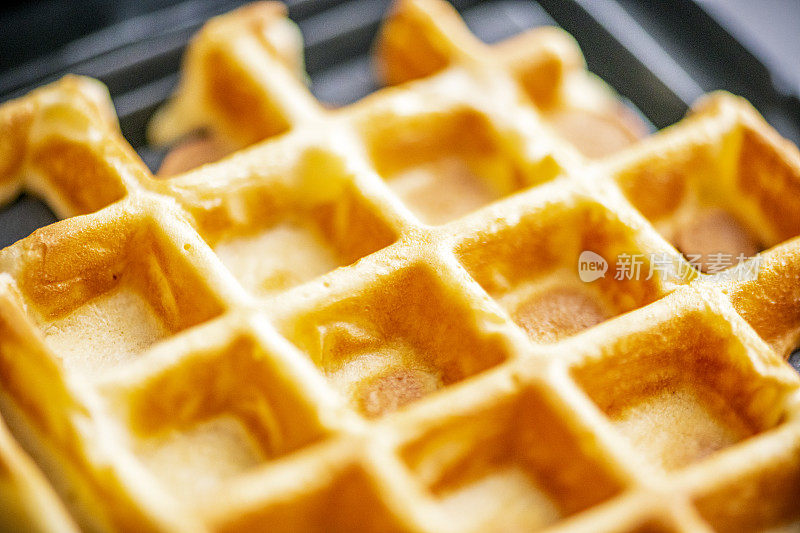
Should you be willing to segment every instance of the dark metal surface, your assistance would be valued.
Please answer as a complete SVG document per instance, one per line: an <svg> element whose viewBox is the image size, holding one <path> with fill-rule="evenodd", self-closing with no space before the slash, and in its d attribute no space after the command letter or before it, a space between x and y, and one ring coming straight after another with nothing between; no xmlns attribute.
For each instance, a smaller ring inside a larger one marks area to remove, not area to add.
<svg viewBox="0 0 800 533"><path fill-rule="evenodd" d="M742 24L741 12L756 20L758 11L748 1L684 0L645 2L634 0L454 0L470 28L479 38L492 43L532 27L556 23L572 33L583 49L590 70L600 75L659 129L679 120L697 97L710 90L726 89L745 97L785 136L800 144L800 62L795 71L780 53L780 37L760 38ZM164 154L145 145L144 131L150 115L175 87L180 59L189 38L208 18L242 5L244 0L138 0L134 2L47 0L0 12L0 102L12 98L70 72L97 77L109 87L124 135L153 169ZM337 106L352 102L377 89L368 54L375 32L391 0L288 0L290 15L298 24L305 38L306 63L313 93L324 102ZM0 248L9 244L56 219L39 200L25 194L0 212ZM800 50L800 32L792 31L791 20L800 20L800 2L789 0L776 8L787 21L789 48ZM790 362L800 369L800 354L793 354Z"/></svg>

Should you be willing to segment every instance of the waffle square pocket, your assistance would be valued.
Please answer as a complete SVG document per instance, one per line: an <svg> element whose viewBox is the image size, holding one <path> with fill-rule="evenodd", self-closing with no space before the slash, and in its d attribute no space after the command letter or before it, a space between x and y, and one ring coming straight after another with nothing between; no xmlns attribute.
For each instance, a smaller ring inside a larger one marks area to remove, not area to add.
<svg viewBox="0 0 800 533"><path fill-rule="evenodd" d="M196 237L186 225L182 229L189 232L181 236L180 223L172 232L164 230L163 219L170 216L168 212L155 215L145 206L135 209L113 206L105 210L101 218L89 219L79 217L71 219L55 234L47 228L37 231L17 257L4 256L4 262L14 261L14 287L17 303L67 370L92 376L131 360L155 342L215 317L224 311L223 297L203 277L191 258Z"/></svg>
<svg viewBox="0 0 800 533"><path fill-rule="evenodd" d="M654 306L651 313L630 332L608 340L574 366L572 376L618 431L653 465L667 471L684 468L775 426L786 416L784 398L791 391L794 377L775 355L761 346L754 346L737 335L741 322L732 324L698 298L689 295L690 289L677 291ZM669 308L682 292L688 304L669 317L662 310Z"/></svg>
<svg viewBox="0 0 800 533"><path fill-rule="evenodd" d="M492 116L470 105L454 103L441 109L408 111L398 117L390 102L357 123L362 131L370 161L392 190L422 222L434 225L443 224L521 189L551 180L561 172L559 164L545 153L531 159L525 157L526 144L523 137L494 123Z"/></svg>
<svg viewBox="0 0 800 533"><path fill-rule="evenodd" d="M796 201L800 174L800 156L792 145L778 136L752 108L741 100L712 95L697 103L692 114L684 123L671 127L644 142L636 149L609 161L614 176L626 196L676 248L686 255L701 272L714 274L800 233L800 205Z"/></svg>
<svg viewBox="0 0 800 533"><path fill-rule="evenodd" d="M99 387L113 414L128 430L124 441L147 469L184 502L193 503L217 490L227 481L323 439L331 430L322 422L319 410L311 397L306 396L301 382L293 380L284 354L252 330L231 325L230 320L222 319L193 331L188 337L179 337L148 353L148 364L129 367L103 380Z"/></svg>
<svg viewBox="0 0 800 533"><path fill-rule="evenodd" d="M457 244L456 253L467 271L498 303L534 342L544 344L557 342L620 314L643 306L661 297L669 291L670 283L664 274L651 266L654 260L664 261L671 268L674 252L646 244L637 230L600 202L582 196L554 195L551 200L545 192L532 191L529 198L536 204L525 203L525 212L518 217L505 216L496 223L479 222L491 229L483 231L481 225L470 229L471 235ZM583 276L581 260L589 256L603 267L588 277Z"/></svg>
<svg viewBox="0 0 800 533"><path fill-rule="evenodd" d="M507 530L519 528L530 530L543 528L610 498L622 491L625 485L624 476L614 470L602 451L581 443L581 425L561 402L557 394L542 382L533 382L523 387L511 397L496 398L481 406L470 405L466 413L457 408L441 422L427 422L414 438L401 447L400 455L421 483L437 501L448 520L464 528Z"/></svg>
<svg viewBox="0 0 800 533"><path fill-rule="evenodd" d="M440 389L453 385L500 363L510 357L509 347L501 335L482 330L468 301L448 286L430 266L421 263L401 268L374 284L368 284L318 309L296 312L281 321L280 330L311 358L330 383L346 397L354 409L370 419L398 409Z"/></svg>
<svg viewBox="0 0 800 533"><path fill-rule="evenodd" d="M291 137L276 146L270 146L241 158L242 171L234 175L224 172L226 165L222 163L158 184L161 190L177 197L191 215L195 226L223 263L251 295L258 297L269 296L351 263L392 243L397 237L399 223L355 185L353 173L336 154L312 147L297 146ZM270 166L259 163L265 159L271 161Z"/></svg>

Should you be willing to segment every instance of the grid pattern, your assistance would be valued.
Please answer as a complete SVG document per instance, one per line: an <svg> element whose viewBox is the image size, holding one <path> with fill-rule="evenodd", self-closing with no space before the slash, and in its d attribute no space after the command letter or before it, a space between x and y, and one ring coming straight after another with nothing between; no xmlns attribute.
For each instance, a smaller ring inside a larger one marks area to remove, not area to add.
<svg viewBox="0 0 800 533"><path fill-rule="evenodd" d="M797 523L796 495L800 486L800 381L784 358L797 341L798 321L791 304L800 219L791 190L800 182L800 156L745 103L727 94L711 95L683 122L606 158L592 160L559 125L565 113L609 121L604 89L582 69L568 40L546 29L488 49L476 42L445 3L417 0L398 3L378 49L389 82L420 80L383 90L343 110L322 111L297 80L280 34L289 27L275 5L256 5L211 22L190 49L184 85L153 128L179 135L185 125L208 127L232 149L274 136L212 164L167 180L155 180L121 139L102 93L92 81L72 77L1 108L0 146L9 196L22 185L43 195L61 215L91 214L65 219L0 252L0 356L3 412L16 436L35 457L81 527L144 531L241 531L246 530L505 531L553 527L553 531L747 531ZM762 275L750 282L730 281L692 269L678 228L711 212L729 215L766 253ZM679 278L657 271L648 280L605 278L582 284L574 268L582 250L592 250L612 265L627 255L666 256ZM216 74L217 93L242 92L263 115L191 93ZM580 106L568 98L579 87L594 87L599 100Z"/></svg>

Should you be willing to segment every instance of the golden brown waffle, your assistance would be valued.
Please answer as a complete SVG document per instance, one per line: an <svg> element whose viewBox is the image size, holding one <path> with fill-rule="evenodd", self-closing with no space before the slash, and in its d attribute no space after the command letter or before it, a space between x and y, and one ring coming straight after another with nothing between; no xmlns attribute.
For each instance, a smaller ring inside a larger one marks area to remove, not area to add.
<svg viewBox="0 0 800 533"><path fill-rule="evenodd" d="M555 28L543 28L532 30L490 48L475 39L449 4L424 1L399 1L383 28L375 50L376 65L384 81L393 84L433 75L453 63L489 76L498 68L511 76L549 124L589 156L602 156L629 145L645 133L645 128L637 118L619 102L611 89L587 71L579 47L568 34ZM263 3L251 5L208 23L189 45L184 62L182 82L170 104L161 109L151 122L150 136L155 144L167 144L201 128L216 139L221 152L239 149L260 140L304 126L308 129L321 115L321 108L302 84L302 41L278 4ZM455 94L472 92L453 87Z"/></svg>
<svg viewBox="0 0 800 533"><path fill-rule="evenodd" d="M45 197L63 216L92 212L53 224L0 252L0 409L17 442L0 428L0 502L40 529L72 528L54 492L81 529L106 531L526 531L599 532L792 531L800 527L800 379L784 360L799 338L800 154L743 101L721 92L705 98L687 120L628 147L632 134L601 159L560 127L559 112L587 126L625 131L628 121L607 89L585 72L573 43L558 32L538 30L491 49L469 37L449 7L432 0L400 1L382 32L377 57L388 82L408 81L345 108L325 111L297 80L299 44L282 12L272 4L251 6L210 22L188 50L184 82L153 124L154 139L168 142L202 126L227 151L274 137L183 175L157 181L121 139L106 97L89 79L69 78L0 108L0 164L8 198L23 185ZM766 253L718 276L695 270L686 258L699 253L701 270L712 272L711 253L738 254L764 248ZM581 252L590 250L608 264L607 276L583 283L577 267ZM632 256L644 256L643 271L660 261L652 276L615 276ZM215 102L208 87L236 98ZM742 275L758 261L761 269L753 280Z"/></svg>

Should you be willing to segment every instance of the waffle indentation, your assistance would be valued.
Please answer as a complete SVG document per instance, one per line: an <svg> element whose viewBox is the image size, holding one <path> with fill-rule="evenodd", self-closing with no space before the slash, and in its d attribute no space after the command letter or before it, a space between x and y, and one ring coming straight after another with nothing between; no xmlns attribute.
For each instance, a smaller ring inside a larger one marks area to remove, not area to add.
<svg viewBox="0 0 800 533"><path fill-rule="evenodd" d="M544 164L531 174L521 158L521 145L514 146L521 141L498 131L484 114L469 108L458 108L451 111L400 117L392 115L371 117L364 127L368 152L375 168L393 190L423 222L436 225L450 221L535 182L543 182L553 178L559 170L556 164Z"/></svg>
<svg viewBox="0 0 800 533"><path fill-rule="evenodd" d="M161 478L176 493L188 498L210 493L224 481L321 439L327 431L320 423L314 406L280 375L278 360L249 336L241 335L215 348L188 352L163 369L154 368L138 378L134 384L105 384L110 397L130 422L132 447L155 476ZM163 352L155 355L167 357Z"/></svg>
<svg viewBox="0 0 800 533"><path fill-rule="evenodd" d="M730 326L714 314L691 311L665 322L656 320L651 331L644 329L624 336L601 348L602 355L576 367L573 372L578 382L623 435L654 464L668 471L679 469L699 461L775 425L782 415L780 405L781 385L756 373L747 359L747 348L730 333Z"/></svg>
<svg viewBox="0 0 800 533"><path fill-rule="evenodd" d="M607 468L598 456L582 447L575 429L563 416L549 392L533 387L523 392L515 399L502 401L486 409L455 417L428 430L401 450L402 457L438 501L449 519L460 525L470 525L477 529L516 530L532 530L548 526L567 516L603 501L620 490L622 484Z"/></svg>
<svg viewBox="0 0 800 533"><path fill-rule="evenodd" d="M307 353L336 389L348 398L353 407L367 417L376 417L395 410L441 388L454 384L505 360L508 356L500 338L477 332L468 306L447 290L433 272L424 266L415 266L395 273L387 284L366 288L357 294L334 303L322 309L292 317L285 326L286 334Z"/></svg>
<svg viewBox="0 0 800 533"><path fill-rule="evenodd" d="M127 361L160 339L215 317L222 312L223 306L183 255L183 248L173 243L151 219L140 215L120 214L101 225L93 225L74 218L70 231L56 235L46 228L35 234L32 246L40 251L38 257L26 264L20 287L23 296L37 312L37 321L47 343L68 369L92 375ZM76 239L81 241L81 246L75 246ZM110 240L108 231L115 232Z"/></svg>
<svg viewBox="0 0 800 533"><path fill-rule="evenodd" d="M636 241L635 230L626 226L608 209L592 201L578 200L575 205L567 203L554 203L510 226L503 226L487 235L483 233L458 245L459 257L468 271L526 332L533 341L540 343L556 342L622 313L652 302L664 294L658 272L649 270L650 256ZM605 273L596 278L581 278L579 259L586 250L607 267ZM638 271L619 275L620 264L627 257L639 261Z"/></svg>
<svg viewBox="0 0 800 533"><path fill-rule="evenodd" d="M242 285L254 295L262 297L280 292L355 261L392 243L398 236L379 211L351 182L341 160L327 152L307 150L291 163L274 170L268 175L249 178L222 192L215 184L200 183L186 195L185 201L201 234ZM202 172L183 181L175 180L168 185L174 190L183 190L188 180L201 179Z"/></svg>

